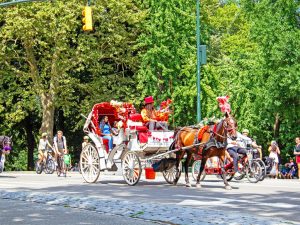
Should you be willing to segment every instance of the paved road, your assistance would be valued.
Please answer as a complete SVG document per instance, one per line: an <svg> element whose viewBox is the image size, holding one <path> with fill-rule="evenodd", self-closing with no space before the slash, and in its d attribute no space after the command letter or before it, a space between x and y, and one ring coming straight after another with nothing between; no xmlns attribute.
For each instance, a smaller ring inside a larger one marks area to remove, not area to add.
<svg viewBox="0 0 300 225"><path fill-rule="evenodd" d="M100 175L99 183L91 184L84 183L79 173L71 173L67 178L59 177L55 175L39 175L32 173L5 173L0 176L0 190L10 191L43 192L48 194L57 195L82 196L94 198L99 200L104 199L125 200L137 204L141 203L152 204L159 206L164 205L180 207L187 207L206 210L219 210L224 211L229 215L240 213L254 217L269 217L269 221L282 219L292 221L296 224L299 224L300 218L299 208L300 202L300 180L279 180L267 179L256 184L251 184L247 180L236 182L231 182L232 190L225 190L222 182L214 176L208 176L208 180L202 183L202 189L190 188L185 188L182 178L177 186L168 185L161 176L152 181L141 180L139 184L133 187L127 185L121 176L111 175L112 174Z"/></svg>
<svg viewBox="0 0 300 225"><path fill-rule="evenodd" d="M0 224L3 225L50 225L54 224L73 225L114 225L119 224L128 225L132 224L147 225L157 225L157 223L150 222L146 222L139 219L129 218L125 218L121 216L114 216L102 214L90 211L71 208L59 206L54 206L42 204L20 201L13 200L1 199L0 204Z"/></svg>

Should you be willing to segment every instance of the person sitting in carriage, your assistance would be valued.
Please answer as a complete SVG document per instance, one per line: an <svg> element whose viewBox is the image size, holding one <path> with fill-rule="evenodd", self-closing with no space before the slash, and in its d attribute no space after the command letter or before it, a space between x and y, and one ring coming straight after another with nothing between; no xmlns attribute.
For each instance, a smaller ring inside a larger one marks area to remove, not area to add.
<svg viewBox="0 0 300 225"><path fill-rule="evenodd" d="M160 120L165 114L164 112L160 112L155 110L154 105L154 101L153 96L149 96L144 99L144 102L145 106L143 110L142 108L141 114L143 121L149 128L149 130L153 130L158 129L168 130L168 126L167 121Z"/></svg>
<svg viewBox="0 0 300 225"><path fill-rule="evenodd" d="M113 139L112 134L113 136L112 129L112 128L109 122L108 117L109 116L104 116L100 123L99 127L100 129L100 134L102 137L103 138L108 140L108 144L109 150L110 152L113 148Z"/></svg>

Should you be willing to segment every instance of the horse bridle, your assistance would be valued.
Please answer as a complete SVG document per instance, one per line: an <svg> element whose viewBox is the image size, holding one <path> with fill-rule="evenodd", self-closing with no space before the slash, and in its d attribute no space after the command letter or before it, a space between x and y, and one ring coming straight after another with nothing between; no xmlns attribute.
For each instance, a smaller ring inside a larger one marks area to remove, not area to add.
<svg viewBox="0 0 300 225"><path fill-rule="evenodd" d="M224 139L227 139L228 135L228 131L229 133L234 129L231 125L229 129L228 127L228 122L224 119L223 118L222 126L225 132L225 135L224 136L215 132L216 131L212 131L214 135L216 135ZM230 116L228 119L233 120ZM226 124L226 125L224 124L225 122Z"/></svg>

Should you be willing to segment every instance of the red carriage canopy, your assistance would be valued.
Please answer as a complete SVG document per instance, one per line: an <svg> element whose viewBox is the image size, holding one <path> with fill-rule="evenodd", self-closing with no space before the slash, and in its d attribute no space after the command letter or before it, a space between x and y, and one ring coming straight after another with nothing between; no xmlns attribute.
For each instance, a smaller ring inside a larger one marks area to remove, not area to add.
<svg viewBox="0 0 300 225"><path fill-rule="evenodd" d="M95 126L90 128L97 134L100 135L100 131L99 126L100 121L104 116L108 116L109 121L112 126L115 121L122 121L125 128L129 115L132 113L136 113L136 110L132 103L126 103L114 101L109 102L105 102L99 103L94 105L92 111L92 121Z"/></svg>

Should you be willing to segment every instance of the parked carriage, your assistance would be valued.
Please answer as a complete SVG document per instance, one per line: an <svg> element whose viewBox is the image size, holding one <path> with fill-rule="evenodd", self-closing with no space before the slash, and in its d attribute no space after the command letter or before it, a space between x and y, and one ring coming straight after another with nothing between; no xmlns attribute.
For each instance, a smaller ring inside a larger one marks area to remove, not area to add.
<svg viewBox="0 0 300 225"><path fill-rule="evenodd" d="M174 156L174 150L170 151L169 148L174 139L174 131L166 130L149 130L147 126L143 123L141 115L137 113L135 107L130 103L123 103L113 101L109 102L105 102L94 105L92 110L86 119L83 131L91 138L92 142L83 148L80 157L80 166L83 178L87 183L92 183L97 181L101 171L107 170L110 171L115 171L118 169L116 163L121 161L122 174L128 185L134 185L139 182L143 169L153 172L152 166L159 166L158 170L162 172L165 179L170 185L174 181L176 173ZM119 130L119 134L115 137L114 148L109 152L107 146L107 140L101 137L99 125L100 121L104 116L108 116L109 121L111 125L116 121L122 125Z"/></svg>

